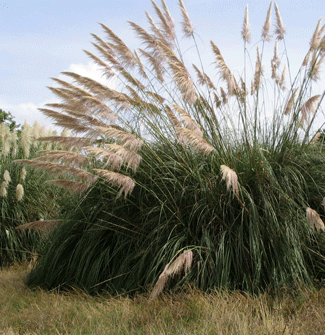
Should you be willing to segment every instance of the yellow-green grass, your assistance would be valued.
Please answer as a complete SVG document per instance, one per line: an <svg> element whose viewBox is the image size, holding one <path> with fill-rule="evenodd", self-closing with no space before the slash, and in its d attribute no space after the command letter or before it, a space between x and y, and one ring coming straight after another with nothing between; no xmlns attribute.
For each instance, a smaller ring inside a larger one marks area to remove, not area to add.
<svg viewBox="0 0 325 335"><path fill-rule="evenodd" d="M29 289L24 284L25 277L28 272L28 265L23 265L0 270L0 334L181 334L325 334L325 289L309 291L303 290L292 294L284 293L276 297L265 294L258 296L252 296L238 292L205 294L197 290L171 295L165 295L149 304L147 295L139 295L132 298L125 296L114 297L91 297L80 291L64 294Z"/></svg>

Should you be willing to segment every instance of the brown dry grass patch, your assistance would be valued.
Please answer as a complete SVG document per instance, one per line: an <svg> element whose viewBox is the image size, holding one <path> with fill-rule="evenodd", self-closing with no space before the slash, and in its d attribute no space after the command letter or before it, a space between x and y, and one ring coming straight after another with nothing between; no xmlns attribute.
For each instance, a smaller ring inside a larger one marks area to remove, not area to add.
<svg viewBox="0 0 325 335"><path fill-rule="evenodd" d="M0 270L0 334L12 335L21 334L254 334L325 334L325 322L323 316L325 312L325 289L315 290L303 290L290 294L285 292L275 298L267 294L252 296L236 292L215 292L211 294L205 294L196 290L190 290L186 293L167 295L148 304L148 296L142 294L132 298L125 296L113 297L91 297L81 291L65 294L60 294L38 290L31 290L24 285L24 280L28 272L28 265L23 265Z"/></svg>

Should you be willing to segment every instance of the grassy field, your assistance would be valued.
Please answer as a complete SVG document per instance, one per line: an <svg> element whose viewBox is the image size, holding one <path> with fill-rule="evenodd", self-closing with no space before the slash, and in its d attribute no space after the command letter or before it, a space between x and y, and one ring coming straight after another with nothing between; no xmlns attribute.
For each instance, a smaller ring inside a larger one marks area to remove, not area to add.
<svg viewBox="0 0 325 335"><path fill-rule="evenodd" d="M38 290L31 290L24 285L24 280L29 268L25 265L1 270L0 275L0 334L12 335L17 334L228 334L324 334L325 328L325 289L314 291L301 291L294 294L283 293L281 297L273 298L266 294L258 296L251 296L237 292L205 294L198 291L193 291L170 296L166 295L149 305L147 302L148 296L140 295L132 299L126 296L112 298L108 297L91 297L79 291L66 294L60 294Z"/></svg>

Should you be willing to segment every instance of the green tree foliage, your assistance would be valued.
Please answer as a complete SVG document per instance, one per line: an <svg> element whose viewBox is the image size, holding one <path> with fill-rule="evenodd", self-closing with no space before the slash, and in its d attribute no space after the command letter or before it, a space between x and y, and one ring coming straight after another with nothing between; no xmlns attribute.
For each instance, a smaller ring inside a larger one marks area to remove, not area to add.
<svg viewBox="0 0 325 335"><path fill-rule="evenodd" d="M14 117L10 112L6 112L1 109L0 110L0 123L5 123L9 126L10 130L10 131L17 130L20 128L20 125L16 123L15 119L14 121Z"/></svg>

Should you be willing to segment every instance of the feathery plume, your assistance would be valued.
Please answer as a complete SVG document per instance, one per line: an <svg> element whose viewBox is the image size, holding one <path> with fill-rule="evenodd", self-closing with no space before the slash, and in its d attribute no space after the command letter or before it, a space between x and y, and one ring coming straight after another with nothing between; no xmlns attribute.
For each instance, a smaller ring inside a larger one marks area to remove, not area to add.
<svg viewBox="0 0 325 335"><path fill-rule="evenodd" d="M325 34L321 39L319 46L319 48L321 52L325 52ZM325 28L325 25L323 25L322 30L322 32Z"/></svg>
<svg viewBox="0 0 325 335"><path fill-rule="evenodd" d="M50 180L46 181L47 183L55 185L60 187L65 188L76 193L81 193L88 189L90 186L90 184L85 183L81 182L68 180L64 180L60 179L61 180Z"/></svg>
<svg viewBox="0 0 325 335"><path fill-rule="evenodd" d="M11 156L14 158L16 155L18 147L17 144L18 137L17 132L18 131L14 130L11 132L10 141L12 145L12 149Z"/></svg>
<svg viewBox="0 0 325 335"><path fill-rule="evenodd" d="M11 134L9 126L5 123L3 121L0 125L0 138L2 146L1 154L2 156L6 156L9 154L10 150Z"/></svg>
<svg viewBox="0 0 325 335"><path fill-rule="evenodd" d="M59 176L64 175L71 175L79 178L84 180L89 183L93 183L97 180L97 176L96 176L91 173L81 169L70 166L66 166L59 164L55 163L51 163L46 161L38 160L40 159L36 158L31 160L23 159L15 160L14 163L20 163L28 165L42 170L46 170Z"/></svg>
<svg viewBox="0 0 325 335"><path fill-rule="evenodd" d="M122 195L123 191L125 199L129 193L130 194L133 190L135 186L135 183L133 179L127 176L123 175L122 174L110 171L101 169L94 169L94 171L106 180L113 184L114 185L120 187L120 189L117 195L117 199L118 198Z"/></svg>
<svg viewBox="0 0 325 335"><path fill-rule="evenodd" d="M108 126L110 127L96 127L96 128L100 134L105 135L109 138L114 138L118 141L124 146L130 149L131 150L136 151L140 150L141 147L144 142L139 138L134 135L127 132L121 129L118 129L112 126Z"/></svg>
<svg viewBox="0 0 325 335"><path fill-rule="evenodd" d="M308 62L309 62L310 56L312 52L312 51L310 48L306 55L303 61L302 66L307 66Z"/></svg>
<svg viewBox="0 0 325 335"><path fill-rule="evenodd" d="M271 77L273 79L278 80L277 69L278 69L280 64L280 60L278 56L278 42L276 39L274 47L274 53L273 57L271 61L271 68L272 72Z"/></svg>
<svg viewBox="0 0 325 335"><path fill-rule="evenodd" d="M210 42L213 50L214 56L215 54L216 59L215 63L217 68L219 69L221 78L227 83L228 93L230 95L232 95L234 90L233 75L232 75L230 70L226 64L224 60L218 47L211 41Z"/></svg>
<svg viewBox="0 0 325 335"><path fill-rule="evenodd" d="M291 93L290 97L288 101L284 110L284 114L287 115L289 114L293 107L295 96L298 90L298 88L295 88Z"/></svg>
<svg viewBox="0 0 325 335"><path fill-rule="evenodd" d="M171 108L167 105L165 105L165 109L168 116L174 128L176 129L176 127L182 127L181 124L173 112Z"/></svg>
<svg viewBox="0 0 325 335"><path fill-rule="evenodd" d="M321 37L322 29L321 25L322 23L322 18L320 18L318 22L312 37L310 43L310 49L315 50L317 50L320 44L322 36Z"/></svg>
<svg viewBox="0 0 325 335"><path fill-rule="evenodd" d="M39 152L42 156L38 157L38 160L42 160L52 162L59 162L65 164L77 166L86 166L90 163L89 162L88 158L84 155L82 154L69 151L59 150L44 150Z"/></svg>
<svg viewBox="0 0 325 335"><path fill-rule="evenodd" d="M226 93L222 87L220 87L220 91L222 99L222 103L225 104L226 104L228 100L227 95Z"/></svg>
<svg viewBox="0 0 325 335"><path fill-rule="evenodd" d="M118 61L115 57L114 51L109 47L110 48L105 48L102 46L95 43L92 43L93 45L99 52L104 59L105 60L109 63L109 66L113 69L117 71L123 68L122 64Z"/></svg>
<svg viewBox="0 0 325 335"><path fill-rule="evenodd" d="M96 41L98 46L99 45L102 49L106 50L111 53L114 53L113 49L111 48L110 43L108 43L106 42L95 34L91 33L91 35Z"/></svg>
<svg viewBox="0 0 325 335"><path fill-rule="evenodd" d="M170 58L167 62L169 65L173 73L173 79L174 81L177 85L181 93L184 100L191 104L193 104L197 99L197 95L190 75L187 70L185 66L179 59L175 56Z"/></svg>
<svg viewBox="0 0 325 335"><path fill-rule="evenodd" d="M13 159L16 155L17 153L17 148L15 145L12 149L11 155Z"/></svg>
<svg viewBox="0 0 325 335"><path fill-rule="evenodd" d="M245 96L249 93L248 92L246 88L246 84L244 80L242 79L244 78L240 78L241 88L242 95Z"/></svg>
<svg viewBox="0 0 325 335"><path fill-rule="evenodd" d="M308 71L308 75L311 80L316 82L317 81L320 79L320 69L324 59L325 55L324 53L319 56L315 50L313 53L312 61L311 59L310 66Z"/></svg>
<svg viewBox="0 0 325 335"><path fill-rule="evenodd" d="M156 77L158 81L162 83L164 80L164 76L163 78L164 73L164 69L161 62L153 55L152 55L144 50L140 49L139 50L143 56L147 59L152 68L152 70L156 73Z"/></svg>
<svg viewBox="0 0 325 335"><path fill-rule="evenodd" d="M4 180L6 183L7 186L10 182L11 180L10 174L8 170L5 170L3 176Z"/></svg>
<svg viewBox="0 0 325 335"><path fill-rule="evenodd" d="M45 127L46 126L41 126L40 133L40 137L44 137L47 136L47 131Z"/></svg>
<svg viewBox="0 0 325 335"><path fill-rule="evenodd" d="M214 100L217 108L219 108L221 106L221 102L217 94L214 92Z"/></svg>
<svg viewBox="0 0 325 335"><path fill-rule="evenodd" d="M155 37L156 38L168 47L173 48L174 46L173 42L164 35L163 31L159 29L156 25L154 21L148 12L146 12L146 15L148 19L152 31Z"/></svg>
<svg viewBox="0 0 325 335"><path fill-rule="evenodd" d="M3 181L1 184L0 192L0 196L6 198L7 196L7 185L6 181Z"/></svg>
<svg viewBox="0 0 325 335"><path fill-rule="evenodd" d="M170 13L166 3L165 0L161 0L162 7L164 11L164 15L168 23L169 27L169 29L171 29L173 33L174 36L175 34L175 25L172 17Z"/></svg>
<svg viewBox="0 0 325 335"><path fill-rule="evenodd" d="M303 123L308 123L310 116L313 116L316 111L317 105L318 105L318 101L320 97L320 95L315 95L306 101L301 108L301 118L300 122L301 126Z"/></svg>
<svg viewBox="0 0 325 335"><path fill-rule="evenodd" d="M105 148L99 148L85 147L86 150L92 153L101 157L104 157L108 159L108 162L111 158L111 162L115 165L114 163L117 157L117 166L120 167L120 164L126 164L127 168L131 168L133 171L135 173L139 164L141 160L141 156L137 154L132 150L120 145L114 144L106 144Z"/></svg>
<svg viewBox="0 0 325 335"><path fill-rule="evenodd" d="M216 90L216 88L213 83L210 77L205 73L203 73L204 77L206 81L207 86L211 89Z"/></svg>
<svg viewBox="0 0 325 335"><path fill-rule="evenodd" d="M231 189L234 194L238 197L239 197L238 177L235 171L227 166L225 165L221 165L220 168L222 175L222 180L225 180L226 182L227 189L229 190Z"/></svg>
<svg viewBox="0 0 325 335"><path fill-rule="evenodd" d="M21 201L23 197L24 193L24 189L22 185L21 184L17 184L16 189L16 199L19 201Z"/></svg>
<svg viewBox="0 0 325 335"><path fill-rule="evenodd" d="M147 74L145 70L145 67L142 62L137 52L135 50L134 52L135 56L137 60L137 64L138 70L139 75L143 77L145 79L149 78L148 77Z"/></svg>
<svg viewBox="0 0 325 335"><path fill-rule="evenodd" d="M198 78L198 84L203 85L205 85L210 88L214 90L216 89L211 79L206 73L202 73L193 63L192 65L197 74Z"/></svg>
<svg viewBox="0 0 325 335"><path fill-rule="evenodd" d="M113 71L112 67L90 52L86 50L82 50L87 54L87 56L91 58L94 64L95 64L101 68L103 72L103 76L104 74L108 80L109 79L115 76L115 72Z"/></svg>
<svg viewBox="0 0 325 335"><path fill-rule="evenodd" d="M87 151L92 155L94 155L100 158L106 159L106 163L104 164L103 168L106 168L108 165L110 168L110 170L120 170L120 169L123 164L123 158L119 155L111 151L104 148L92 147L84 147L83 149Z"/></svg>
<svg viewBox="0 0 325 335"><path fill-rule="evenodd" d="M198 80L198 84L203 85L205 85L206 84L204 75L203 74L197 67L196 65L192 64L193 67L197 74Z"/></svg>
<svg viewBox="0 0 325 335"><path fill-rule="evenodd" d="M128 72L124 70L121 70L119 73L132 85L140 89L144 89L145 87L139 80L135 78Z"/></svg>
<svg viewBox="0 0 325 335"><path fill-rule="evenodd" d="M122 60L126 66L129 66L133 68L136 64L137 62L135 57L131 50L127 47L125 43L109 28L103 24L99 23L106 33L110 41L116 44L111 44L111 46L118 55L121 60L122 58Z"/></svg>
<svg viewBox="0 0 325 335"><path fill-rule="evenodd" d="M166 12L167 7L165 3L165 6L163 6L165 10L165 13L161 10L153 0L151 0L153 6L157 15L160 20L160 25L165 34L167 38L171 40L175 40L176 36L175 33L174 24L172 19L170 15L168 9Z"/></svg>
<svg viewBox="0 0 325 335"><path fill-rule="evenodd" d="M205 140L194 132L186 128L178 127L176 127L176 130L178 138L178 142L185 145L190 145L194 147L196 149L206 154L208 154L215 149Z"/></svg>
<svg viewBox="0 0 325 335"><path fill-rule="evenodd" d="M262 39L265 41L270 41L272 36L270 35L271 21L271 16L273 3L272 0L269 6L265 22L263 27L262 34Z"/></svg>
<svg viewBox="0 0 325 335"><path fill-rule="evenodd" d="M37 139L39 137L40 131L40 125L38 121L35 121L33 124L32 128L31 129L31 136L33 140Z"/></svg>
<svg viewBox="0 0 325 335"><path fill-rule="evenodd" d="M26 169L24 168L26 167L23 167L20 174L20 178L21 180L25 180L27 173Z"/></svg>
<svg viewBox="0 0 325 335"><path fill-rule="evenodd" d="M307 220L311 228L312 228L318 232L323 231L325 231L325 227L324 223L317 212L309 207L307 207L306 210L306 214Z"/></svg>
<svg viewBox="0 0 325 335"><path fill-rule="evenodd" d="M251 93L252 95L258 90L260 86L261 78L263 71L262 63L260 54L259 49L257 46L257 57L255 65L255 71L254 78L252 82L252 86Z"/></svg>
<svg viewBox="0 0 325 335"><path fill-rule="evenodd" d="M165 100L165 98L158 94L150 91L145 91L145 92L148 96L153 97L155 101L161 103L159 104L163 104Z"/></svg>
<svg viewBox="0 0 325 335"><path fill-rule="evenodd" d="M180 1L178 3L181 10L181 15L182 13L183 20L181 23L183 32L186 37L192 37L193 35L194 28L191 21L190 21L188 13L182 0L178 0Z"/></svg>
<svg viewBox="0 0 325 335"><path fill-rule="evenodd" d="M158 280L155 285L149 297L148 301L149 305L156 297L160 295L164 288L169 277L168 272L168 267L169 265L167 264L164 269L162 273L159 276Z"/></svg>
<svg viewBox="0 0 325 335"><path fill-rule="evenodd" d="M128 101L127 96L104 85L90 78L71 72L66 71L61 74L71 77L76 82L84 87L94 94L95 94L97 98L109 99L114 100L117 102L124 103ZM86 96L93 96L88 92L70 84L60 80L53 78L53 80L57 81L64 85L69 86L73 90L71 98L75 98L77 97L82 98ZM65 93L69 93L65 91Z"/></svg>
<svg viewBox="0 0 325 335"><path fill-rule="evenodd" d="M181 121L183 121L185 127L190 130L194 132L197 136L203 137L203 133L201 128L197 123L184 109L179 106L175 104L173 104L174 109L178 112L180 117Z"/></svg>
<svg viewBox="0 0 325 335"><path fill-rule="evenodd" d="M93 115L101 118L110 122L115 122L117 119L117 115L103 102L95 97L91 96L85 96L83 97L78 97L78 100L74 99L69 101L69 103L61 104L54 103L50 104L46 104L46 106L53 107L59 109L68 113L72 111L75 111L73 115L82 116L87 120L87 117ZM68 134L61 134L61 136L68 136ZM68 129L65 130L68 131Z"/></svg>
<svg viewBox="0 0 325 335"><path fill-rule="evenodd" d="M285 90L286 89L285 84L285 80L287 68L287 64L285 62L285 65L284 65L282 73L278 83L280 88L283 90Z"/></svg>
<svg viewBox="0 0 325 335"><path fill-rule="evenodd" d="M248 6L249 5L246 5L245 12L244 20L243 24L242 33L243 40L248 43L250 43L251 39L251 36L249 23Z"/></svg>
<svg viewBox="0 0 325 335"><path fill-rule="evenodd" d="M159 40L153 35L149 33L143 28L134 22L128 21L128 22L135 31L140 39L141 39L143 43L146 47L145 48L151 50L149 51L153 52L153 57L161 61L162 57L162 56L160 51L158 47L158 44Z"/></svg>
<svg viewBox="0 0 325 335"><path fill-rule="evenodd" d="M162 292L169 277L174 276L172 275L179 274L183 269L186 276L187 272L188 273L191 267L193 258L193 252L190 250L186 250L180 255L171 263L168 263L165 267L163 271L160 275L157 282L154 287L151 293L149 298L148 303L150 303Z"/></svg>
<svg viewBox="0 0 325 335"><path fill-rule="evenodd" d="M21 133L20 140L20 144L23 151L23 157L25 157L25 158L29 156L31 144L31 129L29 125L25 122Z"/></svg>
<svg viewBox="0 0 325 335"><path fill-rule="evenodd" d="M276 2L273 4L275 5L276 23L276 27L275 34L277 35L277 39L280 40L282 40L286 31L284 27L280 12L278 6Z"/></svg>
<svg viewBox="0 0 325 335"><path fill-rule="evenodd" d="M38 141L45 142L52 142L60 145L64 147L68 150L69 149L71 150L75 148L76 149L80 149L84 146L92 144L95 141L91 138L83 137L72 137L52 136L48 136L40 138L39 137Z"/></svg>
<svg viewBox="0 0 325 335"><path fill-rule="evenodd" d="M16 227L15 229L19 230L30 229L32 229L31 228L39 231L43 233L45 233L51 230L58 225L61 221L62 220L42 220L42 219L37 221L26 223L24 224Z"/></svg>
<svg viewBox="0 0 325 335"><path fill-rule="evenodd" d="M70 129L77 133L84 133L89 135L90 137L93 133L93 129L87 125L88 124L84 122L83 123L81 118L77 117L73 117L66 114L55 111L51 109L39 108L40 111L47 116L51 118L54 122L54 124L63 127Z"/></svg>
<svg viewBox="0 0 325 335"><path fill-rule="evenodd" d="M159 29L153 19L150 14L146 11L145 13L148 19L149 23L151 27L151 31L152 31L155 37L167 45L170 45L170 42L168 41L167 40L163 33L161 29Z"/></svg>

